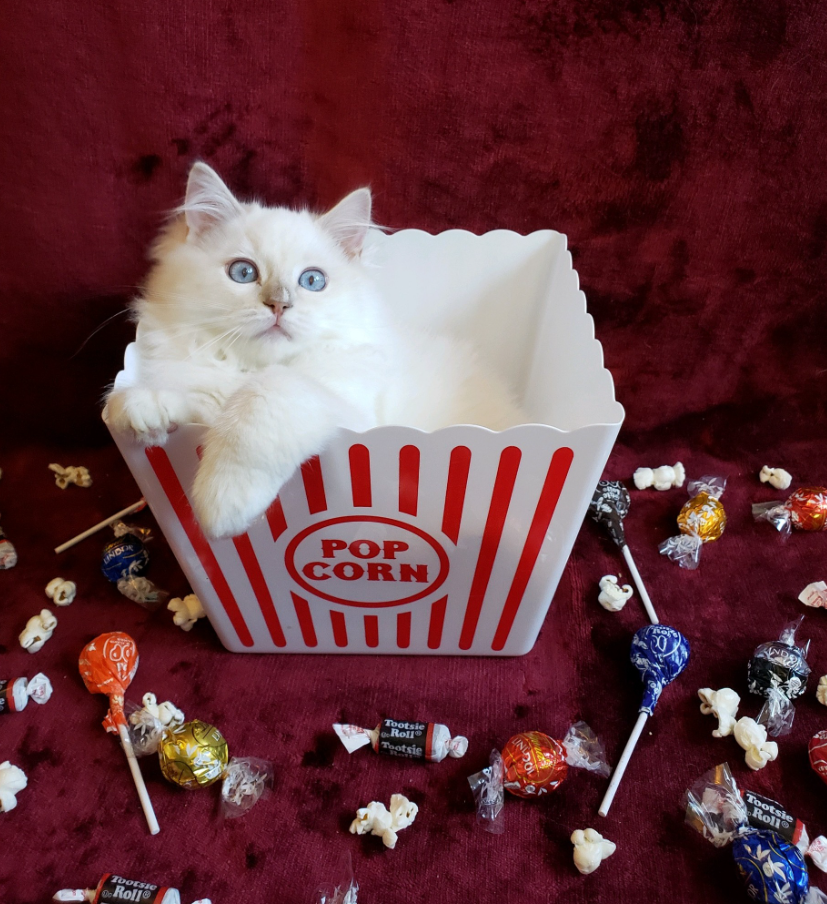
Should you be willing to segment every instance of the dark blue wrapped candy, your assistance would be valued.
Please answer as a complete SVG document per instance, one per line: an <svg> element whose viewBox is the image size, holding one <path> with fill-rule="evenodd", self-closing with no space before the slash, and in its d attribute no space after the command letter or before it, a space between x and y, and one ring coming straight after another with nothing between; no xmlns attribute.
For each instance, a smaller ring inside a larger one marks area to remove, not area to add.
<svg viewBox="0 0 827 904"><path fill-rule="evenodd" d="M770 830L753 830L735 838L732 845L732 853L741 876L746 884L749 896L754 900L768 904L804 904L808 896L809 888L808 874L804 858L799 848L787 841L778 834Z"/></svg>
<svg viewBox="0 0 827 904"><path fill-rule="evenodd" d="M644 695L639 711L651 715L665 686L675 679L685 668L688 662L690 649L687 639L675 629L668 626L658 624L645 626L637 631L633 637L631 651L631 662L640 673L645 683Z"/></svg>
<svg viewBox="0 0 827 904"><path fill-rule="evenodd" d="M102 572L109 581L116 583L124 577L143 575L146 571L149 560L149 555L142 541L133 535L127 534L109 542L104 546L101 567Z"/></svg>

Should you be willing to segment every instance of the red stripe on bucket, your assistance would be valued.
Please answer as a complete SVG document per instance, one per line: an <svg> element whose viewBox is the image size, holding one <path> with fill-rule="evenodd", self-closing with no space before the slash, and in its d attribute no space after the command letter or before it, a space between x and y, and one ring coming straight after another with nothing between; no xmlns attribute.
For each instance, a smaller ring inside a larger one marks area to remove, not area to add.
<svg viewBox="0 0 827 904"><path fill-rule="evenodd" d="M322 471L319 457L315 456L301 464L301 473L310 514L314 514L327 510L327 504Z"/></svg>
<svg viewBox="0 0 827 904"><path fill-rule="evenodd" d="M492 650L499 651L505 646L541 548L557 505L573 459L573 451L567 447L562 447L555 452L552 458L526 540L499 622L492 644Z"/></svg>
<svg viewBox="0 0 827 904"><path fill-rule="evenodd" d="M399 511L413 516L417 515L420 457L420 452L417 446L410 445L400 448L399 459Z"/></svg>
<svg viewBox="0 0 827 904"><path fill-rule="evenodd" d="M344 614L340 612L331 610L330 612L331 624L334 637L334 641L338 647L347 647L348 641L346 623Z"/></svg>
<svg viewBox="0 0 827 904"><path fill-rule="evenodd" d="M369 451L366 446L359 444L350 447L349 454L353 504L356 507L371 507L372 501L370 466L370 458Z"/></svg>
<svg viewBox="0 0 827 904"><path fill-rule="evenodd" d="M291 597L298 620L301 633L306 646L311 647L317 646L317 640L312 617L307 600L299 596L291 591Z"/></svg>
<svg viewBox="0 0 827 904"><path fill-rule="evenodd" d="M274 543L287 528L287 524L280 499L277 497L266 511L266 516L271 532Z"/></svg>
<svg viewBox="0 0 827 904"><path fill-rule="evenodd" d="M200 528L181 484L164 449L158 446L146 447L145 454L160 484L183 528L208 578L213 586L240 641L245 646L253 646L253 639L240 611L234 596L211 547Z"/></svg>
<svg viewBox="0 0 827 904"><path fill-rule="evenodd" d="M521 451L518 447L510 446L502 450L476 568L470 591L459 643L460 649L467 650L472 646L484 599L501 538L521 458Z"/></svg>
<svg viewBox="0 0 827 904"><path fill-rule="evenodd" d="M429 649L438 649L441 645L444 621L446 611L447 599L447 595L432 604L431 609L429 626L427 644Z"/></svg>
<svg viewBox="0 0 827 904"><path fill-rule="evenodd" d="M402 649L408 648L410 644L411 624L411 611L399 613L397 616L397 646Z"/></svg>
<svg viewBox="0 0 827 904"><path fill-rule="evenodd" d="M469 448L462 446L452 449L449 465L442 529L443 533L451 539L453 543L457 543L464 504L471 459L471 452Z"/></svg>
<svg viewBox="0 0 827 904"><path fill-rule="evenodd" d="M233 542L251 585L273 642L278 647L286 647L286 642L272 598L248 534L244 534L233 538Z"/></svg>
<svg viewBox="0 0 827 904"><path fill-rule="evenodd" d="M367 646L373 648L377 647L379 643L378 626L378 617L375 615L364 615L365 637Z"/></svg>

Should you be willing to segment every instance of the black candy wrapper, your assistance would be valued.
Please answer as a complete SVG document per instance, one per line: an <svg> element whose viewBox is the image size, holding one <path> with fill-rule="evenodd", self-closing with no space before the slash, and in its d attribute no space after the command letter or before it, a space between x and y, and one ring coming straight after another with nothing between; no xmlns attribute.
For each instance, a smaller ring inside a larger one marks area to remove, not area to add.
<svg viewBox="0 0 827 904"><path fill-rule="evenodd" d="M625 486L618 481L608 481L600 480L597 485L588 509L589 515L596 521L605 526L609 534L618 547L623 548L626 544L623 522L630 509L630 496Z"/></svg>
<svg viewBox="0 0 827 904"><path fill-rule="evenodd" d="M748 688L751 693L765 697L766 701L757 719L760 724L766 725L769 734L774 737L788 734L792 727L794 716L792 701L805 692L810 669L806 659L809 647L809 640L803 645L795 644L795 635L803 620L802 616L782 629L779 640L766 643L757 647L748 666Z"/></svg>

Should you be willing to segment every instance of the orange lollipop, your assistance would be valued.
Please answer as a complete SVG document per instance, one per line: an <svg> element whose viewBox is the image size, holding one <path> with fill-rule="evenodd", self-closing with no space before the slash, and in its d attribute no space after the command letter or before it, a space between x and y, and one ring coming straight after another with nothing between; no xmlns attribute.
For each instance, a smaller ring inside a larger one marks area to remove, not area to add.
<svg viewBox="0 0 827 904"><path fill-rule="evenodd" d="M93 640L82 650L79 661L80 673L86 687L92 693L99 693L109 696L110 707L102 724L106 730L119 735L151 834L159 833L159 826L132 747L123 710L125 689L131 682L137 669L139 657L134 640L124 632L112 632L100 635Z"/></svg>

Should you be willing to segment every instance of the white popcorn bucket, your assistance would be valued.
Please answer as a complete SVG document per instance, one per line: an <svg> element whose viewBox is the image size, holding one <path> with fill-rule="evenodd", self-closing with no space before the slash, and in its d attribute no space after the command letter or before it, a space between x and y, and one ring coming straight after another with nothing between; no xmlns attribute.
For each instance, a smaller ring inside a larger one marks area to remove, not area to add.
<svg viewBox="0 0 827 904"><path fill-rule="evenodd" d="M112 434L192 587L225 647L236 652L362 653L512 656L526 654L534 645L592 495L624 418L619 404L562 234L546 230L524 236L502 230L479 236L457 230L433 236L413 229L390 235L372 232L366 252L377 265L376 279L387 300L404 320L474 339L482 353L512 385L533 422L499 433L464 424L429 433L406 427L379 427L361 434L342 429L322 453L304 464L286 484L267 513L242 536L209 542L195 520L189 498L204 429L187 425L171 434L165 446L145 448L115 430ZM129 345L116 385L129 385L140 367L135 346Z"/></svg>

